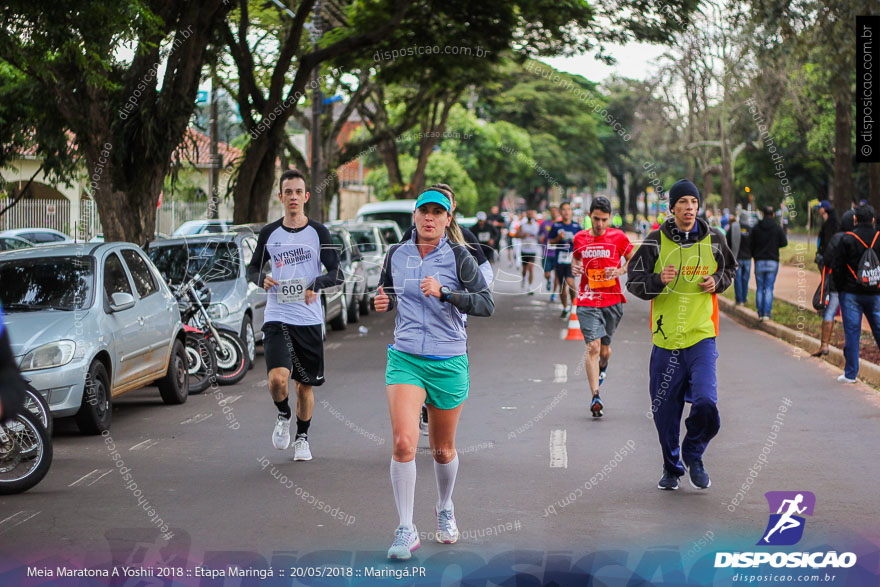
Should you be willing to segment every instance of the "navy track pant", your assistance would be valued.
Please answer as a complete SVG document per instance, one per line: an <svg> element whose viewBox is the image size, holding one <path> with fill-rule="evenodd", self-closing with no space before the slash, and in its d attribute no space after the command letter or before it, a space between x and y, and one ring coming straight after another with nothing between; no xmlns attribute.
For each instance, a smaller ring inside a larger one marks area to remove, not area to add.
<svg viewBox="0 0 880 587"><path fill-rule="evenodd" d="M707 338L687 348L670 350L654 346L651 354L650 365L650 392L654 422L657 429L666 471L680 476L685 474L681 459L688 463L701 458L709 442L719 431L720 419L717 407L717 393L716 360L718 356L715 338ZM681 421L685 402L692 404L685 423L687 431L683 443L679 444Z"/></svg>

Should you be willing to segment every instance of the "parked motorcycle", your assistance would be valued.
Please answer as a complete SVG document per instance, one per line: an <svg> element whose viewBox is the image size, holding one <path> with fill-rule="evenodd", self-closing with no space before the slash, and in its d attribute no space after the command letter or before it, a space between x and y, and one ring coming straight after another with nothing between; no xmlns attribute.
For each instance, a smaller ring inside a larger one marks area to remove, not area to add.
<svg viewBox="0 0 880 587"><path fill-rule="evenodd" d="M49 437L52 437L53 427L53 420L48 403L44 397L31 385L28 379L24 377L26 384L25 408L36 416L47 430Z"/></svg>
<svg viewBox="0 0 880 587"><path fill-rule="evenodd" d="M220 385L229 385L239 382L247 373L247 357L244 343L238 333L227 327L215 323L208 314L206 307L210 302L210 291L197 273L193 278L174 289L174 294L177 299L186 332L186 348L191 378L190 393L200 393L209 387L215 379Z"/></svg>
<svg viewBox="0 0 880 587"><path fill-rule="evenodd" d="M0 425L0 495L20 493L32 488L44 478L50 467L53 455L51 439L46 429L35 415L28 410L23 410L18 415Z"/></svg>

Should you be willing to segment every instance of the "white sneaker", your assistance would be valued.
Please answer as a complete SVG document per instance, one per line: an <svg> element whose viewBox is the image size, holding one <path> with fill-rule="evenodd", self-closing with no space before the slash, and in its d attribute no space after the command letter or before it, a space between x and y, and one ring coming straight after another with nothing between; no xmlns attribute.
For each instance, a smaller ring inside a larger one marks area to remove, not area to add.
<svg viewBox="0 0 880 587"><path fill-rule="evenodd" d="M388 551L387 558L392 559L406 560L411 558L411 553L420 547L420 540L415 526L410 530L398 526L395 532L395 539Z"/></svg>
<svg viewBox="0 0 880 587"><path fill-rule="evenodd" d="M448 544L456 543L460 535L455 519L453 509L439 510L435 506L435 515L437 516L438 528L436 538L438 542Z"/></svg>
<svg viewBox="0 0 880 587"><path fill-rule="evenodd" d="M845 374L841 374L837 379L838 382L845 383L856 383L857 379L851 379L846 377Z"/></svg>
<svg viewBox="0 0 880 587"><path fill-rule="evenodd" d="M312 453L311 455L309 444L305 437L297 437L294 443L294 448L295 452L293 461L307 461L312 460Z"/></svg>
<svg viewBox="0 0 880 587"><path fill-rule="evenodd" d="M276 449L285 450L289 447L291 442L290 433L290 419L278 414L277 419L272 438L273 444Z"/></svg>

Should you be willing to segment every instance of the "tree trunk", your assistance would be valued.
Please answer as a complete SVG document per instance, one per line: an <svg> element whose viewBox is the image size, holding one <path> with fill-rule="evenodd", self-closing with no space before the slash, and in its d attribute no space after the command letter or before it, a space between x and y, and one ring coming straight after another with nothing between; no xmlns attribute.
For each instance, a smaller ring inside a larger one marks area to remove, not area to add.
<svg viewBox="0 0 880 587"><path fill-rule="evenodd" d="M399 160L396 140L392 138L381 141L378 146L377 150L386 167L390 189L395 199L404 199L408 197L409 193L408 186L404 185L401 171L399 165Z"/></svg>
<svg viewBox="0 0 880 587"><path fill-rule="evenodd" d="M270 131L260 135L249 144L243 158L233 192L234 204L233 223L240 224L267 221L269 200L273 191L275 180L275 165L283 137L277 129L284 126L276 126Z"/></svg>
<svg viewBox="0 0 880 587"><path fill-rule="evenodd" d="M710 195L713 188L713 181L714 167L703 169L702 176L701 203L701 207L705 212L706 198Z"/></svg>
<svg viewBox="0 0 880 587"><path fill-rule="evenodd" d="M637 181L637 177L633 177L630 184L628 203L628 211L631 219L631 223L635 224L637 218L639 213L638 208L638 197L642 190L641 188L642 182ZM624 214L624 223L627 224L627 216Z"/></svg>
<svg viewBox="0 0 880 587"><path fill-rule="evenodd" d="M158 198L165 175L164 170L156 169L153 173L153 177L158 178L139 189L133 186L125 192L114 189L111 177L113 172L112 163L106 162L102 170L101 178L97 183L93 198L97 204L105 242L128 241L142 246L147 240L154 240L156 222ZM96 169L95 164L87 157L91 169Z"/></svg>
<svg viewBox="0 0 880 587"><path fill-rule="evenodd" d="M869 182L869 188L868 203L876 210L874 211L880 210L880 162L867 163Z"/></svg>
<svg viewBox="0 0 880 587"><path fill-rule="evenodd" d="M615 189L618 200L618 207L617 209L625 214L626 206L626 197L625 174L613 174L616 184Z"/></svg>
<svg viewBox="0 0 880 587"><path fill-rule="evenodd" d="M852 142L852 100L846 91L835 96L835 142L834 165L834 205L840 215L849 209L853 200L853 192L852 175L853 171Z"/></svg>
<svg viewBox="0 0 880 587"><path fill-rule="evenodd" d="M723 122L722 121L721 129L721 209L733 209L733 194L734 190L733 181L733 172L732 159Z"/></svg>

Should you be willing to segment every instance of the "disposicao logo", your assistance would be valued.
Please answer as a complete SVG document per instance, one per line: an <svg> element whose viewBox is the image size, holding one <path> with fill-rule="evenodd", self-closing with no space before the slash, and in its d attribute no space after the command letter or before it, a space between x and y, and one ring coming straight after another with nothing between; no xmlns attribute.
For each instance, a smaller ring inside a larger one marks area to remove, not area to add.
<svg viewBox="0 0 880 587"><path fill-rule="evenodd" d="M807 491L772 491L765 494L770 508L770 515L768 524L764 534L757 544L779 546L794 545L802 538L806 519L801 515L813 516L816 499L814 493Z"/></svg>
<svg viewBox="0 0 880 587"><path fill-rule="evenodd" d="M805 527L805 516L813 516L816 500L815 494L808 491L772 491L765 494L770 510L769 520L761 539L756 544L760 546L788 546L796 544L801 540ZM835 550L827 552L717 552L714 567L754 568L766 563L775 568L808 568L848 568L854 566L857 560L856 555L850 551L838 554Z"/></svg>

